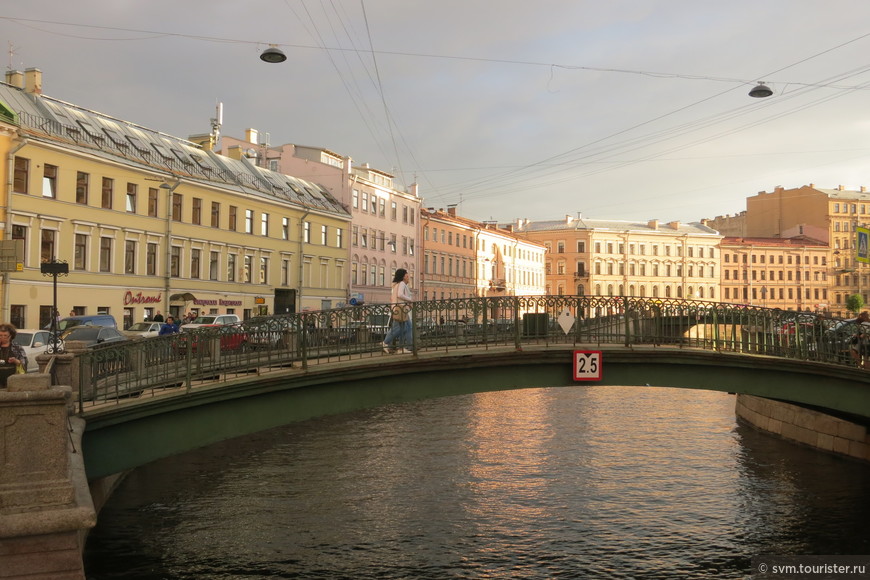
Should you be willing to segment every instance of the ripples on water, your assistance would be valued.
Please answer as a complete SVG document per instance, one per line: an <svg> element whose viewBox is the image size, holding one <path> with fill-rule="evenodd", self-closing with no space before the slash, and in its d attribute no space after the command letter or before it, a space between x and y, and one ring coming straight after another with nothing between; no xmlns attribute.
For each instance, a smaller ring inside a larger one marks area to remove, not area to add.
<svg viewBox="0 0 870 580"><path fill-rule="evenodd" d="M580 387L509 391L423 401L299 423L151 464L132 473L105 507L87 545L86 564L88 579L196 579L335 578L371 579L520 578L747 578L751 556L759 554L870 554L869 510L864 491L870 482L870 467L800 448L735 424L733 396L713 392L631 387Z"/></svg>

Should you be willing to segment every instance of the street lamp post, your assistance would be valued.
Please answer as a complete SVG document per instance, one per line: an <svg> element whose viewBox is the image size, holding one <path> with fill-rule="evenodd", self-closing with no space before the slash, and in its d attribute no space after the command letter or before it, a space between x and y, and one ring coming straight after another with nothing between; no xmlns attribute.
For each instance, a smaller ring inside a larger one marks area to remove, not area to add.
<svg viewBox="0 0 870 580"><path fill-rule="evenodd" d="M51 316L50 328L51 332L51 341L47 351L50 353L57 353L62 352L62 346L59 340L57 325L57 319L59 311L57 305L57 280L58 276L65 276L69 274L68 262L53 258L50 260L42 263L40 268L42 275L53 277L53 306Z"/></svg>

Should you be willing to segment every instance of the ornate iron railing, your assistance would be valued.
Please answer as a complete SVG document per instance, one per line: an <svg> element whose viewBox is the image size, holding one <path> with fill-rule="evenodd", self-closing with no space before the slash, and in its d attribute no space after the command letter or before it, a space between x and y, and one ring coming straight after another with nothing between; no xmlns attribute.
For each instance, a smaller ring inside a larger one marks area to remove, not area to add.
<svg viewBox="0 0 870 580"><path fill-rule="evenodd" d="M862 328L854 323L805 313L701 301L621 297L557 296L511 296L413 302L411 319L412 349L417 352L512 346L518 349L532 345L636 346L647 345L727 351L801 359L841 365L854 365L849 344ZM390 304L378 304L253 319L236 326L216 327L89 349L79 356L79 408L171 388L189 392L195 385L219 383L239 376L290 366L306 369L311 363L385 356L382 343L390 327Z"/></svg>

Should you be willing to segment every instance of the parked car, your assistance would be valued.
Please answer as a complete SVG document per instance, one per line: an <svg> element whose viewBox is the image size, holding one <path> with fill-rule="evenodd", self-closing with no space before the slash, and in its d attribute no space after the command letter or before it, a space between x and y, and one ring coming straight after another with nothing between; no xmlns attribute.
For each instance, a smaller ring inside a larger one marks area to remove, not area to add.
<svg viewBox="0 0 870 580"><path fill-rule="evenodd" d="M71 316L61 319L57 324L57 328L60 333L76 326L85 325L101 326L106 327L117 328L116 322L113 316L104 314L99 314L95 315L85 315ZM46 329L51 329L51 324L44 327Z"/></svg>
<svg viewBox="0 0 870 580"><path fill-rule="evenodd" d="M146 338L158 336L160 330L163 325L161 322L140 322L132 324L128 329L122 331L122 334L131 338Z"/></svg>
<svg viewBox="0 0 870 580"><path fill-rule="evenodd" d="M260 348L266 347L275 348L283 348L293 343L299 329L297 320L279 316L273 317L255 317L245 321L241 325L247 336L248 343L251 347Z"/></svg>
<svg viewBox="0 0 870 580"><path fill-rule="evenodd" d="M60 339L65 345L72 341L84 341L89 348L98 344L113 343L117 343L130 340L130 339L115 328L86 325L71 328L60 335Z"/></svg>
<svg viewBox="0 0 870 580"><path fill-rule="evenodd" d="M181 331L185 331L203 327L228 325L237 324L241 322L238 316L234 314L225 314L221 315L202 315L196 318L192 322L181 325Z"/></svg>
<svg viewBox="0 0 870 580"><path fill-rule="evenodd" d="M243 350L248 347L248 332L239 324L223 324L221 325L204 325L187 329L183 332L171 335L173 348L178 355L185 355L189 349L191 353L199 353L201 340L206 345L215 333L219 334L220 351L232 351Z"/></svg>
<svg viewBox="0 0 870 580"><path fill-rule="evenodd" d="M13 342L21 346L24 350L27 356L28 363L27 368L27 372L36 372L38 369L38 364L36 360L36 356L45 353L49 346L51 334L48 330L26 329L18 329L15 338Z"/></svg>

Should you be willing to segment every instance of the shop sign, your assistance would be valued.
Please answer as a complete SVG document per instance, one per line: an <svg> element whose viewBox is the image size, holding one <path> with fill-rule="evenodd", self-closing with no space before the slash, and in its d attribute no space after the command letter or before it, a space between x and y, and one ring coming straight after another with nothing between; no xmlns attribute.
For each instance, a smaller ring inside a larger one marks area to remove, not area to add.
<svg viewBox="0 0 870 580"><path fill-rule="evenodd" d="M193 299L193 304L197 306L231 306L235 307L242 306L242 300L212 299Z"/></svg>
<svg viewBox="0 0 870 580"><path fill-rule="evenodd" d="M127 291L124 296L124 305L141 304L153 304L162 302L162 292L155 296L153 295L144 295L140 292L135 294L131 291Z"/></svg>

